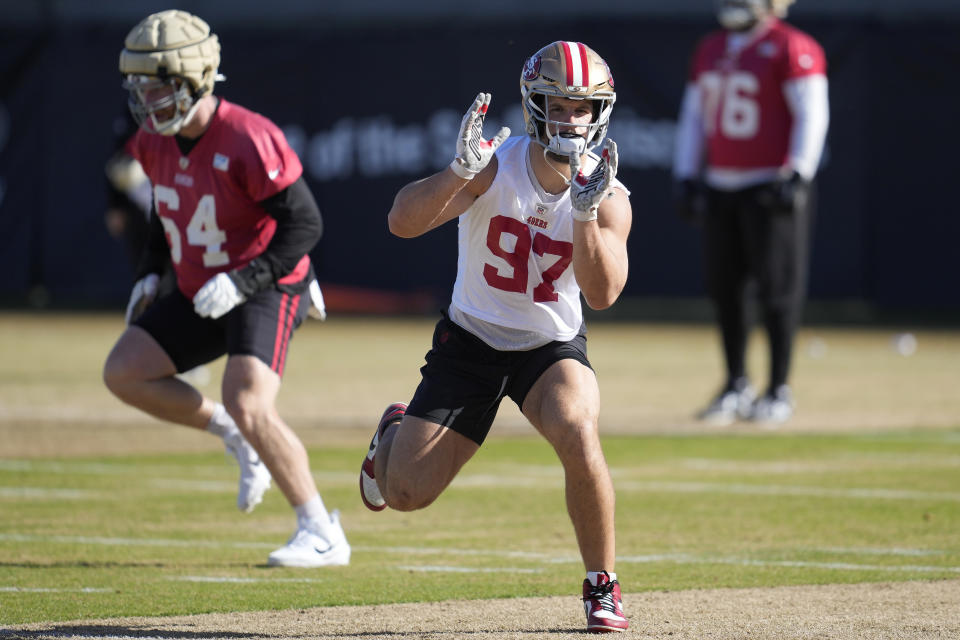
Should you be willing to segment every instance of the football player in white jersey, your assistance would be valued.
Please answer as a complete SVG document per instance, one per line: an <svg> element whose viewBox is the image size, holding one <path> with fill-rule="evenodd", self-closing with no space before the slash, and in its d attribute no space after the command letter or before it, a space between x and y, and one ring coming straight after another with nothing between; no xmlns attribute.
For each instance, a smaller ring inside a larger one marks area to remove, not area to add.
<svg viewBox="0 0 960 640"><path fill-rule="evenodd" d="M555 450L565 471L567 505L587 574L582 586L588 631L621 631L627 628L615 569L614 490L598 435L599 395L597 380L587 357L580 294L592 309L604 309L616 302L629 272L626 243L632 219L628 190L617 180L617 146L607 138L599 156L590 152L605 136L615 98L613 78L604 60L590 48L578 42L556 41L536 52L521 69L521 89L526 135L511 138L506 127L485 140L482 129L491 94L480 93L462 120L456 156L448 168L400 189L387 219L393 234L411 239L459 217L459 265L451 305L437 324L420 383L410 403L392 403L381 418L360 472L361 497L369 509L417 510L432 503L482 444L503 398L508 395Z"/></svg>

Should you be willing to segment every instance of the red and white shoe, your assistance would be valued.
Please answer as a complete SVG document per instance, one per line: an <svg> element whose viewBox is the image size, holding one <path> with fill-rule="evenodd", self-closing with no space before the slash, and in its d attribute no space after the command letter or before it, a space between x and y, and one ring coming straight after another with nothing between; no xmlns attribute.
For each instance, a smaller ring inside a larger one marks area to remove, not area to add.
<svg viewBox="0 0 960 640"><path fill-rule="evenodd" d="M398 402L388 406L382 416L370 444L368 452L362 464L359 483L361 499L366 507L373 511L382 511L386 505L375 479L375 456L379 441L387 427L395 422L399 422L403 417L407 408L407 404Z"/></svg>
<svg viewBox="0 0 960 640"><path fill-rule="evenodd" d="M628 627L629 623L624 614L620 589L618 581L610 579L610 575L605 571L598 576L596 586L592 585L586 578L583 583L583 600L587 623L587 631L594 633L617 632L625 631Z"/></svg>

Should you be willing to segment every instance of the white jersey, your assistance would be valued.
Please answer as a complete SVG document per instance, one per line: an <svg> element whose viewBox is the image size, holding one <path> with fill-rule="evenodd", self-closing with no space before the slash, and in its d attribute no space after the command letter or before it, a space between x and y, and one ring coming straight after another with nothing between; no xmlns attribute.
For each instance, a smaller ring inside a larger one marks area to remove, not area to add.
<svg viewBox="0 0 960 640"><path fill-rule="evenodd" d="M451 318L495 348L503 350L530 349L552 341L568 341L576 336L583 322L580 291L571 266L573 254L573 220L569 189L559 194L547 194L535 179L528 157L530 139L524 135L507 139L496 151L498 164L497 173L490 187L458 219L458 271L451 304ZM589 175L599 159L592 154L585 161L582 172ZM617 187L626 189L616 180Z"/></svg>

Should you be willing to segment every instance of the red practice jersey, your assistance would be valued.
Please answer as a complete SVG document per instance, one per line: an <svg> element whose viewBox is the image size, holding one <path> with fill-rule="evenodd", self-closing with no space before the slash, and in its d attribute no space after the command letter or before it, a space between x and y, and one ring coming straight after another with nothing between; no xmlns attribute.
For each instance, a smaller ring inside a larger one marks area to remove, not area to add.
<svg viewBox="0 0 960 640"><path fill-rule="evenodd" d="M790 80L826 72L826 58L820 45L810 36L779 20L773 19L768 28L736 53L729 53L727 47L728 31L716 31L702 40L693 57L689 81L699 87L702 100L701 110L706 138L706 163L711 168L748 170L786 165L793 119L783 92L783 84Z"/></svg>
<svg viewBox="0 0 960 640"><path fill-rule="evenodd" d="M275 232L277 223L258 203L288 187L302 175L302 165L278 127L262 115L222 99L211 124L187 155L183 156L174 137L150 134L140 129L128 144L128 150L141 164L153 185L154 206L164 229L180 291L189 299L215 274L244 266L265 251ZM309 257L305 255L291 274L281 279L280 283L297 283L309 272Z"/></svg>

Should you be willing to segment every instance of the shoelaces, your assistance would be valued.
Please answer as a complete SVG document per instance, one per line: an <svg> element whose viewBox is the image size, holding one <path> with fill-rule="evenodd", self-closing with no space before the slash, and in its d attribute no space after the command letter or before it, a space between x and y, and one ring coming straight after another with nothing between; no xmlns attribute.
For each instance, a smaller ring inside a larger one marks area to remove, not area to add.
<svg viewBox="0 0 960 640"><path fill-rule="evenodd" d="M613 589L616 582L608 582L603 584L592 586L590 591L587 596L584 596L583 600L592 600L598 602L602 609L615 614L617 613L616 603L613 594Z"/></svg>

